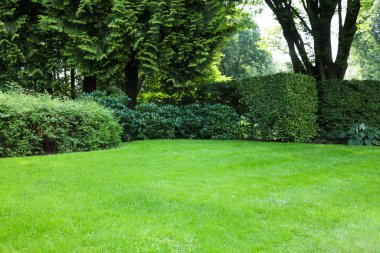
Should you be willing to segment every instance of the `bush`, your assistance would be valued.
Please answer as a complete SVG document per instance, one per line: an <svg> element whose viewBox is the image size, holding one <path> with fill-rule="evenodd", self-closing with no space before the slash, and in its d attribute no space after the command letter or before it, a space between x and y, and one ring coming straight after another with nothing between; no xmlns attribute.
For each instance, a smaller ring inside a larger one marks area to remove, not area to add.
<svg viewBox="0 0 380 253"><path fill-rule="evenodd" d="M137 139L170 139L174 138L193 139L233 139L237 137L239 122L239 117L234 110L227 106L218 104L214 105L207 105L193 104L182 107L170 105L160 106L153 104L145 104L136 108L137 113L138 131Z"/></svg>
<svg viewBox="0 0 380 253"><path fill-rule="evenodd" d="M149 104L142 105L136 108L137 113L136 113L138 125L138 139L175 139L175 132L177 124L177 115L179 115L179 111L177 107L168 105L164 106L159 106L153 103Z"/></svg>
<svg viewBox="0 0 380 253"><path fill-rule="evenodd" d="M379 129L375 127L367 126L363 123L361 124L355 124L346 132L341 133L339 137L340 138L346 141L348 141L348 145L373 146L380 146L380 129Z"/></svg>
<svg viewBox="0 0 380 253"><path fill-rule="evenodd" d="M79 151L87 151L113 147L119 145L121 129L117 122L110 112L97 104L92 102L84 102L64 101L56 99L52 99L48 96L34 96L12 93L14 94L0 93L0 156L20 156L53 153L59 153Z"/></svg>
<svg viewBox="0 0 380 253"><path fill-rule="evenodd" d="M319 83L320 95L320 101L319 118L318 122L320 127L320 136L330 141L336 142L340 141L338 137L340 133L347 130L354 124L359 124L363 122L373 126L380 127L380 81L344 81L332 80Z"/></svg>
<svg viewBox="0 0 380 253"><path fill-rule="evenodd" d="M205 105L202 110L203 119L202 126L200 133L200 137L204 139L236 139L239 129L239 123L240 119L238 114L234 110L228 106L220 104L216 104L212 105Z"/></svg>
<svg viewBox="0 0 380 253"><path fill-rule="evenodd" d="M87 99L91 99L107 107L118 119L123 128L123 132L122 137L123 141L127 141L143 139L172 139L176 138L187 139L233 139L237 138L239 127L239 116L233 109L228 106L219 104L211 105L192 104L184 106L166 105L159 105L152 103L139 105L135 110L129 110L119 99L117 103L114 98L108 98L101 94L97 93L93 93L84 97Z"/></svg>
<svg viewBox="0 0 380 253"><path fill-rule="evenodd" d="M196 92L196 96L198 101L204 104L223 104L235 109L236 112L240 115L248 112L249 110L247 106L243 100L243 95L240 88L239 89L239 84L244 84L237 80L230 80L228 81L202 84Z"/></svg>
<svg viewBox="0 0 380 253"><path fill-rule="evenodd" d="M89 100L94 101L98 103L111 110L117 111L124 110L128 109L128 105L130 101L130 99L126 96L108 96L103 92L97 91L95 91L89 94L87 93L82 94L80 98L80 99L85 100Z"/></svg>
<svg viewBox="0 0 380 253"><path fill-rule="evenodd" d="M315 137L317 129L316 121L317 105L317 93L315 80L311 77L298 74L277 74L251 78L239 80L237 83L244 100L249 109L250 118L254 118L255 134L256 138L263 140L288 141L302 142L307 141Z"/></svg>

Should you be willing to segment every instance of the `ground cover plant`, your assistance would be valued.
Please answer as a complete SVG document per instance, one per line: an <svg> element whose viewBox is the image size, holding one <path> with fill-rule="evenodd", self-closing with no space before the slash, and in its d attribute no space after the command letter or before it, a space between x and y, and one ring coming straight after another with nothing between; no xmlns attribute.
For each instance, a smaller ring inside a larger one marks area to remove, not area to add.
<svg viewBox="0 0 380 253"><path fill-rule="evenodd" d="M0 159L0 252L9 252L207 252L378 252L379 246L380 213L378 188L380 181L380 148L353 146L268 143L233 141L158 140L127 143L116 149L101 151L38 157Z"/></svg>

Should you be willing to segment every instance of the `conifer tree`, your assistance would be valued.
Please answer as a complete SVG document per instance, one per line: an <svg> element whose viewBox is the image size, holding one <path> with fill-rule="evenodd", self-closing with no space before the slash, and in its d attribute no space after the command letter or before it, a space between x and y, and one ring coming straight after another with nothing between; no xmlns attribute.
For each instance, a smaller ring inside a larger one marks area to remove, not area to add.
<svg viewBox="0 0 380 253"><path fill-rule="evenodd" d="M201 76L206 73L223 41L236 27L235 18L237 1L197 0L188 1L184 0L107 0L103 1L81 0L43 0L48 11L43 21L48 28L65 33L70 41L64 50L70 64L76 66L78 70L91 79L85 79L85 84L92 87L88 91L94 88L95 76L107 79L121 72L125 75L125 92L132 100L131 107L135 106L141 82L141 77L154 78L159 77L160 81L184 82Z"/></svg>

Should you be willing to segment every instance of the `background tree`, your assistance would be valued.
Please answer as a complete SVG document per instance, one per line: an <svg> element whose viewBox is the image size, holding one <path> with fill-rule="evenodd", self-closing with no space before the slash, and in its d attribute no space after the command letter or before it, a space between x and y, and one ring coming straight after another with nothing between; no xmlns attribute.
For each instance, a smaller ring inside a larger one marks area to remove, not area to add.
<svg viewBox="0 0 380 253"><path fill-rule="evenodd" d="M236 5L238 1L196 0L197 1L177 0L168 1L157 0L153 1L115 1L112 10L110 27L111 31L110 42L110 57L117 60L125 71L126 81L125 89L127 94L132 100L131 107L135 106L138 93L141 86L141 78L158 80L162 83L184 83L207 75L223 42L236 28L235 16L237 12Z"/></svg>
<svg viewBox="0 0 380 253"><path fill-rule="evenodd" d="M162 0L147 1L109 0L103 1L81 0L43 0L47 11L41 22L46 29L61 33L68 38L64 51L69 65L75 67L79 73L85 77L83 83L85 92L90 92L96 89L97 83L100 79L108 83L113 79L119 80L124 78L124 91L131 99L130 107L136 106L137 96L145 80L166 83L183 83L200 77L208 73L216 54L227 36L236 29L235 16L237 12L236 5L238 1L199 0L195 1L175 0L168 1Z"/></svg>
<svg viewBox="0 0 380 253"><path fill-rule="evenodd" d="M3 84L8 81L18 82L23 87L40 92L45 92L65 94L67 92L66 81L60 70L64 69L65 63L62 53L59 48L64 41L55 34L43 31L39 25L39 16L43 14L45 10L39 1L27 0L16 0L14 1L5 1L0 7L0 76Z"/></svg>
<svg viewBox="0 0 380 253"><path fill-rule="evenodd" d="M358 73L362 79L375 80L380 80L380 1L376 0L373 6L369 11L362 13L362 23L360 24L360 28L354 40L353 47L352 64L353 62L354 68L358 68Z"/></svg>
<svg viewBox="0 0 380 253"><path fill-rule="evenodd" d="M347 63L355 33L357 29L356 25L358 16L363 0L300 0L296 3L291 0L265 0L266 4L271 8L283 30L283 34L287 42L294 71L315 76L318 80L335 79L343 79L347 69ZM336 57L333 56L332 20L335 15L338 19L338 42ZM311 42L310 50L308 50L307 42Z"/></svg>
<svg viewBox="0 0 380 253"><path fill-rule="evenodd" d="M246 28L242 29L238 33L233 35L225 47L221 51L223 55L220 65L220 70L223 75L235 78L243 78L250 77L254 75L262 74L271 72L273 70L273 66L271 54L267 51L262 43L260 36L260 30L250 17L246 17Z"/></svg>

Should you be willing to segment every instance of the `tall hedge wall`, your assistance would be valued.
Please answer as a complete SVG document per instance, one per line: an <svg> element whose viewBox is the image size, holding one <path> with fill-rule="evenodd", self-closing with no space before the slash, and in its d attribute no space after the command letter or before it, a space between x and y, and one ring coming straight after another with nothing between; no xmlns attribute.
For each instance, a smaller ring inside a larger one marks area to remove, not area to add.
<svg viewBox="0 0 380 253"><path fill-rule="evenodd" d="M237 81L240 90L244 101L249 108L250 113L256 123L255 126L256 136L260 139L265 140L288 141L302 142L307 141L315 137L317 130L316 117L317 119L317 94L316 83L314 78L305 75L281 73L279 74L244 79Z"/></svg>
<svg viewBox="0 0 380 253"><path fill-rule="evenodd" d="M95 102L75 101L52 99L48 96L35 96L19 94L9 94L0 92L0 157L33 155L37 154L58 153L78 151L87 151L112 147L117 146L120 141L121 128L110 111Z"/></svg>
<svg viewBox="0 0 380 253"><path fill-rule="evenodd" d="M320 135L328 140L333 141L337 140L337 136L343 131L347 131L350 127L352 125L356 123L364 123L376 127L380 127L380 81L360 80L341 81L334 80L330 81L324 81L319 84L320 96L320 100L319 117L318 121L320 128Z"/></svg>

